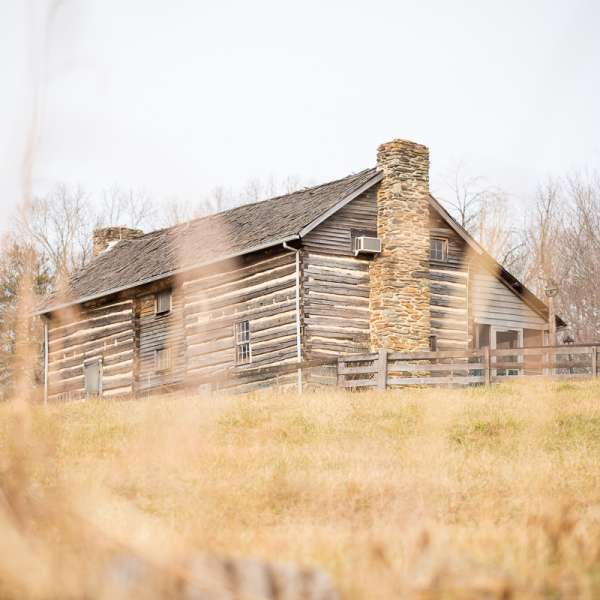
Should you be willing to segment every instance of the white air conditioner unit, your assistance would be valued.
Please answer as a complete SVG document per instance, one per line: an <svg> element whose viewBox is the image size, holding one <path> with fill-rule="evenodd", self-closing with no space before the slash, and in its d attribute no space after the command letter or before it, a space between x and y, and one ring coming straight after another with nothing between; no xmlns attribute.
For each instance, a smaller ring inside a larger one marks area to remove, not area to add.
<svg viewBox="0 0 600 600"><path fill-rule="evenodd" d="M355 238L354 252L355 256L361 253L372 254L376 254L381 252L381 242L380 238L374 237L370 237L363 236Z"/></svg>

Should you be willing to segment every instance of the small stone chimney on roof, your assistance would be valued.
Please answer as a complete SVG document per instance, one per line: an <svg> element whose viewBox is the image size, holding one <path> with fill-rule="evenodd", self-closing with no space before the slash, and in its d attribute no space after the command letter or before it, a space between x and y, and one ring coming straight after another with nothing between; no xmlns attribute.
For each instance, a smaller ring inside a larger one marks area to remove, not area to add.
<svg viewBox="0 0 600 600"><path fill-rule="evenodd" d="M93 253L94 257L100 254L111 247L117 242L121 240L132 239L140 236L144 233L142 230L125 227L113 226L115 227L108 227L95 229L93 233Z"/></svg>
<svg viewBox="0 0 600 600"><path fill-rule="evenodd" d="M430 316L429 253L429 151L427 147L410 141L397 139L381 145L377 150L377 167L384 175L377 193L378 236L382 239L382 252L370 264L370 327L371 345L373 349L386 348L397 351L407 351L428 350L431 324Z"/></svg>

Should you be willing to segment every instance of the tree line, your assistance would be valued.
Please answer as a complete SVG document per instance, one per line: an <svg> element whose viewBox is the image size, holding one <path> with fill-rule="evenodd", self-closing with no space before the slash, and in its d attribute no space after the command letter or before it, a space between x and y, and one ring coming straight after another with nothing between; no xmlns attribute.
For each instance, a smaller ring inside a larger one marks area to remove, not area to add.
<svg viewBox="0 0 600 600"><path fill-rule="evenodd" d="M568 324L561 341L600 341L600 174L596 172L574 174L547 180L539 185L534 198L528 202L524 214L516 216L507 193L500 188L486 185L482 178L470 176L459 166L436 194L461 225L494 257L538 296L545 300L545 289L551 284L559 288L555 303L557 312ZM291 177L283 180L252 180L239 192L219 187L196 203L176 201L156 202L146 192L113 187L103 191L100 198L89 195L81 186L57 185L47 194L33 198L25 211L18 212L0 239L0 399L9 393L16 369L14 361L17 333L19 291L26 277L35 297L42 297L92 259L93 229L111 225L122 225L150 231L228 209L234 206L292 192L304 186L300 179ZM36 340L41 338L39 329L30 333Z"/></svg>
<svg viewBox="0 0 600 600"><path fill-rule="evenodd" d="M19 209L6 230L0 237L0 400L10 396L18 367L17 337L26 337L29 346L36 345L42 338L40 323L33 320L21 336L17 336L23 305L23 289L24 283L32 297L31 303L53 291L73 273L87 264L93 258L93 230L115 224L149 231L164 228L240 205L291 192L303 187L303 182L294 176L281 179L272 177L265 180L251 179L240 191L219 187L195 202L174 199L157 202L142 190L127 190L114 186L103 191L99 197L91 195L82 187L58 183L46 194L33 197ZM41 380L41 366L38 361L36 377Z"/></svg>
<svg viewBox="0 0 600 600"><path fill-rule="evenodd" d="M487 186L482 178L466 176L459 165L440 192L441 198L455 217L494 258L545 302L545 289L555 287L559 290L555 300L556 312L569 325L560 337L562 341L589 341L600 340L600 173L596 171L573 173L561 177L549 178L538 185L534 198L527 202L523 214L516 215L508 194L500 188Z"/></svg>

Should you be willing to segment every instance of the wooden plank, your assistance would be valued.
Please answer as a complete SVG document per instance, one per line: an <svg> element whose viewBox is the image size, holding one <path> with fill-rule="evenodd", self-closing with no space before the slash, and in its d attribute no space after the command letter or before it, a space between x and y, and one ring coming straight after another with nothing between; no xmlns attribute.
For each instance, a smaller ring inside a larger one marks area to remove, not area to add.
<svg viewBox="0 0 600 600"><path fill-rule="evenodd" d="M342 357L341 360L345 363L354 362L373 361L378 358L378 353L366 353L364 354L355 354ZM392 357L392 354L388 355Z"/></svg>
<svg viewBox="0 0 600 600"><path fill-rule="evenodd" d="M589 361L530 361L528 362L513 361L509 362L494 362L494 369L535 369L551 368L554 369L586 369L592 372L592 367Z"/></svg>
<svg viewBox="0 0 600 600"><path fill-rule="evenodd" d="M353 380L346 380L342 383L344 388L365 387L376 387L377 383L375 379L357 379Z"/></svg>
<svg viewBox="0 0 600 600"><path fill-rule="evenodd" d="M336 259L329 257L324 257L308 252L307 263L313 265L324 267L331 268L368 272L369 268L369 262L363 259L356 259L348 260Z"/></svg>
<svg viewBox="0 0 600 600"><path fill-rule="evenodd" d="M379 368L377 362L367 366L353 367L349 367L345 366L343 357L340 357L339 362L339 367L338 372L343 375L354 374L373 374L378 373Z"/></svg>
<svg viewBox="0 0 600 600"><path fill-rule="evenodd" d="M100 330L94 330L90 333L84 334L75 334L70 340L66 347L62 339L54 340L50 339L49 344L52 353L53 352L60 349L70 348L75 345L79 345L104 338L114 336L123 332L132 330L132 321L131 321L108 326Z"/></svg>
<svg viewBox="0 0 600 600"><path fill-rule="evenodd" d="M195 290L200 290L201 293L223 284L246 278L260 272L293 263L294 259L293 255L286 251L273 256L263 257L259 259L253 258L250 264L242 266L230 265L226 271L211 274L189 275L183 280L183 287L185 295L193 294Z"/></svg>
<svg viewBox="0 0 600 600"><path fill-rule="evenodd" d="M461 350L451 351L425 352L390 352L388 356L389 360L425 360L434 359L457 358L462 358L481 357L483 350L465 352Z"/></svg>
<svg viewBox="0 0 600 600"><path fill-rule="evenodd" d="M449 376L450 377L388 377L388 385L441 385L464 384L484 383L484 376L457 376L453 377Z"/></svg>
<svg viewBox="0 0 600 600"><path fill-rule="evenodd" d="M388 373L407 372L417 372L432 371L430 372L459 371L480 370L485 368L485 362L473 363L464 362L460 363L438 364L412 364L405 362L395 362L391 361L388 365Z"/></svg>
<svg viewBox="0 0 600 600"><path fill-rule="evenodd" d="M556 346L552 347L548 346L546 347L539 347L535 348L531 347L524 348L504 349L496 349L491 351L491 356L515 356L538 355L551 352L555 355L567 355L592 354L592 346L584 346L580 347L574 346Z"/></svg>
<svg viewBox="0 0 600 600"><path fill-rule="evenodd" d="M198 296L198 299L216 297L220 296L243 289L252 288L273 280L283 278L295 272L295 263L289 259L284 262L280 261L275 266L271 265L264 268L258 268L258 265L252 269L252 274L245 277L238 277L211 287L207 286L206 282L202 280L197 280L192 284L188 284L185 288L186 297Z"/></svg>
<svg viewBox="0 0 600 600"><path fill-rule="evenodd" d="M376 372L376 387L381 390L385 390L386 388L387 375L388 359L388 353L387 349L383 348L379 350L378 357L376 364L377 371Z"/></svg>

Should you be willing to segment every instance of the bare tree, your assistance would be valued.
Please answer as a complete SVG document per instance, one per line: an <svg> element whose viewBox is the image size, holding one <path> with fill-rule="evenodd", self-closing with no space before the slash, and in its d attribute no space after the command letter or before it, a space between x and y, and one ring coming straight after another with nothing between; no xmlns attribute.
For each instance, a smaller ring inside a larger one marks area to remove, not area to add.
<svg viewBox="0 0 600 600"><path fill-rule="evenodd" d="M56 277L60 277L69 274L90 260L92 253L90 226L93 222L93 208L88 197L81 187L70 187L65 184L59 184L46 196L33 198L29 207L18 213L16 226L22 240L36 248L39 253L47 258Z"/></svg>
<svg viewBox="0 0 600 600"><path fill-rule="evenodd" d="M15 371L19 367L15 359L17 352L17 332L20 322L22 334L35 346L35 340L40 338L40 322L36 319L20 319L19 311L23 304L19 296L25 280L32 285L32 298L38 298L48 291L51 280L49 268L45 260L36 252L34 247L17 241L14 235L9 233L2 236L0 240L0 400L7 399L11 394Z"/></svg>
<svg viewBox="0 0 600 600"><path fill-rule="evenodd" d="M96 226L112 226L121 224L136 228L144 228L152 225L157 215L158 210L156 204L144 190L124 190L118 186L114 185L102 192L102 201L99 208L95 211L96 215Z"/></svg>
<svg viewBox="0 0 600 600"><path fill-rule="evenodd" d="M563 268L559 274L560 300L559 310L569 322L574 336L580 340L600 340L600 174L594 173L590 175L575 174L568 177L564 180L565 197L569 207L559 246L559 252L564 264Z"/></svg>
<svg viewBox="0 0 600 600"><path fill-rule="evenodd" d="M525 249L526 245L522 229L516 226L510 217L511 213L509 200L506 194L499 190L494 190L481 200L478 210L473 219L476 229L473 233L482 247L507 269L516 275L520 275L523 269Z"/></svg>
<svg viewBox="0 0 600 600"><path fill-rule="evenodd" d="M461 226L470 231L476 230L478 215L482 204L494 190L486 184L485 179L481 176L474 176L469 174L463 161L457 163L451 171L445 176L443 189L437 194L448 207Z"/></svg>
<svg viewBox="0 0 600 600"><path fill-rule="evenodd" d="M465 163L459 162L445 179L445 186L437 194L456 219L481 245L489 253L508 269L520 273L523 261L523 253L525 246L521 229L512 220L508 194L499 187L487 184L485 178L468 174Z"/></svg>
<svg viewBox="0 0 600 600"><path fill-rule="evenodd" d="M561 247L564 240L565 214L565 203L563 197L563 191L560 180L555 179L548 179L538 187L535 203L526 228L527 260L524 274L526 282L541 296L548 281L564 279L567 275L561 260Z"/></svg>

